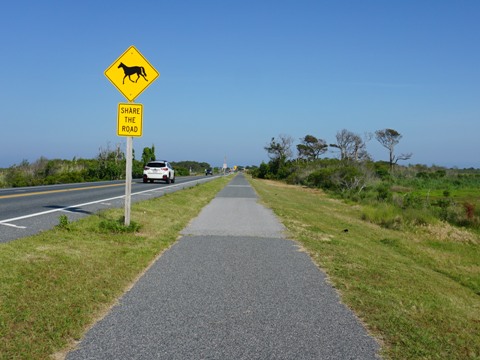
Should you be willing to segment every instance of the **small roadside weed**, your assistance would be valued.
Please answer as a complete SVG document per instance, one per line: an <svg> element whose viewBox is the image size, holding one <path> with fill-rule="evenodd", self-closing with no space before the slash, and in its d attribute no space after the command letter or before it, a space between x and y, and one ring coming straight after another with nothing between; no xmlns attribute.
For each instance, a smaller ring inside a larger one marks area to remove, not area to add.
<svg viewBox="0 0 480 360"><path fill-rule="evenodd" d="M130 221L130 223L127 227L124 222L124 217L120 217L118 220L108 219L102 220L99 224L99 229L104 232L121 233L134 233L140 231L141 225L134 221Z"/></svg>
<svg viewBox="0 0 480 360"><path fill-rule="evenodd" d="M64 214L63 214L59 216L59 223L57 226L57 228L67 230L69 230L69 221L68 217Z"/></svg>

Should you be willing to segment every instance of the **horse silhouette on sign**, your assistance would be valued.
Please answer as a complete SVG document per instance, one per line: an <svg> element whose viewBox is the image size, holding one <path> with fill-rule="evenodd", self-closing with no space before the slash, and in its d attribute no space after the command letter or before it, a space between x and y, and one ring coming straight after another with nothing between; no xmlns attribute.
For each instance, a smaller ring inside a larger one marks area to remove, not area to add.
<svg viewBox="0 0 480 360"><path fill-rule="evenodd" d="M122 84L124 84L124 80L128 75L129 80L136 83L141 75L146 81L148 81L146 78L147 75L143 66L137 66L129 67L127 66L122 63L120 63L118 67L118 68L122 67L125 75L123 79ZM130 76L136 74L137 74L137 80L133 81Z"/></svg>

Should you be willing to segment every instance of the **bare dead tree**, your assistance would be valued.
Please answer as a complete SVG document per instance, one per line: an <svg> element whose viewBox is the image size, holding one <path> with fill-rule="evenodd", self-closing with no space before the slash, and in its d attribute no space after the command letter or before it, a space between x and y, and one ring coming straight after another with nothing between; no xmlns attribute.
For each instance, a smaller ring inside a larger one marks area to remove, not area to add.
<svg viewBox="0 0 480 360"><path fill-rule="evenodd" d="M366 149L366 141L359 135L350 131L344 129L336 133L337 144L331 144L328 146L336 148L340 150L340 160L350 160L359 161L370 157Z"/></svg>
<svg viewBox="0 0 480 360"><path fill-rule="evenodd" d="M389 153L389 158L390 170L392 171L394 166L401 160L407 160L411 158L413 154L411 153L403 153L397 156L394 154L395 146L398 144L402 137L400 133L393 129L385 129L381 130L377 130L375 133L376 140L383 146L388 149Z"/></svg>

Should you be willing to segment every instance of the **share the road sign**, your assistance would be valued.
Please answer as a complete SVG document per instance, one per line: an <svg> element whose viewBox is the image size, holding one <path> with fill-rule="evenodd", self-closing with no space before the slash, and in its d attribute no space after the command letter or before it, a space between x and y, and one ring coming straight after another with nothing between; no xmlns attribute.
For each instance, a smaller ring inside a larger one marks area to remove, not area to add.
<svg viewBox="0 0 480 360"><path fill-rule="evenodd" d="M130 101L134 101L160 74L145 58L134 46L131 46L104 72L105 75L120 92Z"/></svg>
<svg viewBox="0 0 480 360"><path fill-rule="evenodd" d="M117 136L124 136L141 137L143 130L143 104L134 103L121 103L118 105L117 126Z"/></svg>

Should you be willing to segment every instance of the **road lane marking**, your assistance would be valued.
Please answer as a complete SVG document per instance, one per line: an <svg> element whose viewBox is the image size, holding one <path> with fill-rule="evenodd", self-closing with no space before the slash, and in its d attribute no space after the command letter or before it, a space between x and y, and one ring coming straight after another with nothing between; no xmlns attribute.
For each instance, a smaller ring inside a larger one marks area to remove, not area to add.
<svg viewBox="0 0 480 360"><path fill-rule="evenodd" d="M0 222L0 225L8 226L21 229L25 229L27 227L23 226L18 226L16 225L3 222Z"/></svg>
<svg viewBox="0 0 480 360"><path fill-rule="evenodd" d="M75 213L77 212L76 209L72 209L68 208L69 209L62 209L58 210L61 212L70 213Z"/></svg>
<svg viewBox="0 0 480 360"><path fill-rule="evenodd" d="M125 195L121 195L116 197L98 200L86 203L67 206L60 208L45 211L31 214L17 217L9 219L0 220L0 225L12 226L15 227L22 228L22 227L9 224L11 222L22 220L43 215L50 214L55 212L66 211L71 208L79 208L90 205L107 202L111 201L125 198ZM143 194L150 192L154 192L159 190L159 188L154 188L156 189L151 189L133 193L130 195L133 196ZM197 179L180 184L185 185L192 183L199 183L206 182L201 179ZM171 185L160 188L164 189L171 188L177 185ZM107 186L112 186L111 184ZM124 185L125 184L119 184Z"/></svg>
<svg viewBox="0 0 480 360"><path fill-rule="evenodd" d="M50 194L55 193L68 192L73 191L88 190L102 188L120 186L125 186L125 184L110 184L108 185L102 185L86 187L74 188L69 189L53 190L36 192L28 193L17 194L7 195L0 196L0 199L23 197L37 195Z"/></svg>

